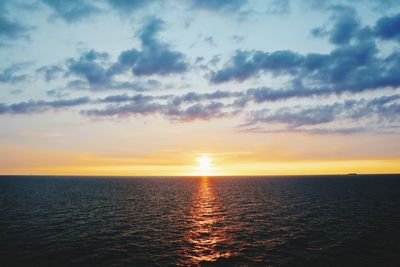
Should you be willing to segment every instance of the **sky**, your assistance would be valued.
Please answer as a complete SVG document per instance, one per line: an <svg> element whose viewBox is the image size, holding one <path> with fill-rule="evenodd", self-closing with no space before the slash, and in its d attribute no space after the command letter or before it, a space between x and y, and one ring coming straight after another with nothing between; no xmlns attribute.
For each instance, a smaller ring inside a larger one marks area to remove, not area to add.
<svg viewBox="0 0 400 267"><path fill-rule="evenodd" d="M336 1L300 0L96 0L2 0L0 8L0 174L97 175L274 175L301 174L386 173L400 173L400 0L348 0Z"/></svg>

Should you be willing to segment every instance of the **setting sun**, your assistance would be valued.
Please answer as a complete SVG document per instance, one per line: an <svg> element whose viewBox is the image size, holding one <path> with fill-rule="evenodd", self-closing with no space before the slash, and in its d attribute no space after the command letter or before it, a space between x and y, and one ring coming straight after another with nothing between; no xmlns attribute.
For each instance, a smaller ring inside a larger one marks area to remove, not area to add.
<svg viewBox="0 0 400 267"><path fill-rule="evenodd" d="M199 156L198 161L198 169L203 171L207 171L211 169L211 160L208 155L204 155L206 154Z"/></svg>
<svg viewBox="0 0 400 267"><path fill-rule="evenodd" d="M202 154L198 156L197 160L197 164L196 173L200 175L209 175L213 174L213 170L214 170L212 161L211 157L207 154Z"/></svg>

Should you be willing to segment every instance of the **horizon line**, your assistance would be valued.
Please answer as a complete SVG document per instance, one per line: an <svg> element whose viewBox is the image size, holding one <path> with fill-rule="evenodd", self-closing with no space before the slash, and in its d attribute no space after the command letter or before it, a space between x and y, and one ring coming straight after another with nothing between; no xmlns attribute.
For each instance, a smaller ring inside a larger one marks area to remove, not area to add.
<svg viewBox="0 0 400 267"><path fill-rule="evenodd" d="M143 178L181 178L186 177L191 178L214 177L220 177L224 178L229 177L288 177L311 176L357 176L380 175L400 175L400 173L358 173L350 172L348 173L326 174L277 174L273 175L269 174L243 175L88 175L82 174L84 175L80 175L72 174L74 175L62 174L0 174L0 177L11 176L17 177L34 176L59 177L103 177L138 178L142 177Z"/></svg>

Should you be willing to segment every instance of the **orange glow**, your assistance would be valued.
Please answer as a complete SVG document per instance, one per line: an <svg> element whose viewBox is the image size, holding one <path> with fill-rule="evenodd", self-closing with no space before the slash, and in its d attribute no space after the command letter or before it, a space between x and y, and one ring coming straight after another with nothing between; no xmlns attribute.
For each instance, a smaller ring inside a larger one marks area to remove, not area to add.
<svg viewBox="0 0 400 267"><path fill-rule="evenodd" d="M81 175L152 176L205 176L228 175L295 175L318 174L338 174L357 173L361 174L374 173L400 173L400 159L395 158L383 159L365 159L355 160L349 159L337 160L333 159L317 160L299 160L282 157L276 159L263 157L263 155L252 155L239 152L220 153L213 151L209 153L167 151L162 153L133 156L99 156L92 154L85 154L53 150L44 150L21 148L2 147L0 155L0 174L5 175L9 174L22 175L32 174L45 175Z"/></svg>

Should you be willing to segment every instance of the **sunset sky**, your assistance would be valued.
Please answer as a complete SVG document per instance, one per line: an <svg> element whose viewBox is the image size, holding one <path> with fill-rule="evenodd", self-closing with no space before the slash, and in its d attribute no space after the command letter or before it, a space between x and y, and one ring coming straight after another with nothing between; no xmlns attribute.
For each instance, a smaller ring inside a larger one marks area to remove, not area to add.
<svg viewBox="0 0 400 267"><path fill-rule="evenodd" d="M400 173L400 1L356 0L330 1L308 0L299 1L281 0L135 0L64 0L5 0L0 2L0 174L129 175L263 175L361 173Z"/></svg>

